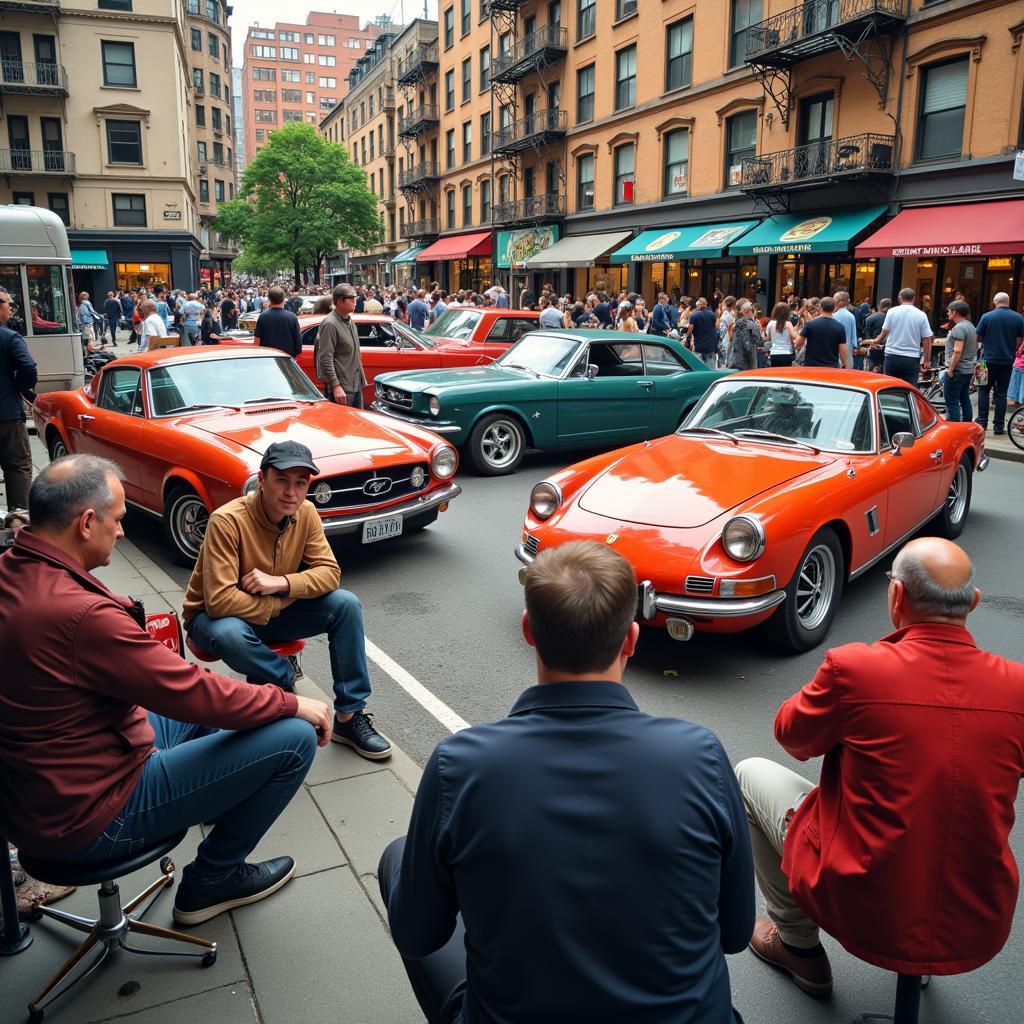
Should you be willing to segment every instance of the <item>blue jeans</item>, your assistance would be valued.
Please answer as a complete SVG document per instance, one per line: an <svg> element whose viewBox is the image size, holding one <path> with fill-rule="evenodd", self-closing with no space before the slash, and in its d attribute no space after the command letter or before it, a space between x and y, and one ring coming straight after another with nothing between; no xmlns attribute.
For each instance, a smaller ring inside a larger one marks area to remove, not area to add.
<svg viewBox="0 0 1024 1024"><path fill-rule="evenodd" d="M862 371L865 369L865 356L862 354L853 354L851 358L852 369Z"/></svg>
<svg viewBox="0 0 1024 1024"><path fill-rule="evenodd" d="M1012 362L987 362L988 383L978 388L978 422L987 427L989 417L990 393L994 392L994 429L999 430L1004 429L1008 387L1012 372Z"/></svg>
<svg viewBox="0 0 1024 1024"><path fill-rule="evenodd" d="M361 605L355 595L343 589L338 589L320 598L297 600L265 625L254 625L235 617L211 618L205 611L198 613L188 626L189 636L199 648L213 653L235 671L245 674L250 682L275 684L289 690L295 682L289 661L271 650L266 644L287 642L327 634L335 698L334 706L339 715L363 709L371 692L365 653L365 640Z"/></svg>
<svg viewBox="0 0 1024 1024"><path fill-rule="evenodd" d="M149 713L157 748L145 763L129 801L98 838L68 860L83 864L123 857L158 840L199 823L216 820L216 824L197 849L196 859L183 869L182 878L199 887L214 886L226 880L249 855L304 781L318 745L315 728L299 718L282 719L252 730L232 731L179 722Z"/></svg>
<svg viewBox="0 0 1024 1024"><path fill-rule="evenodd" d="M947 373L943 382L943 390L946 409L946 419L951 422L971 422L973 418L973 409L970 394L970 385L973 378L973 373Z"/></svg>
<svg viewBox="0 0 1024 1024"><path fill-rule="evenodd" d="M921 367L921 359L916 357L886 354L884 358L884 373L902 380L915 387L920 379Z"/></svg>
<svg viewBox="0 0 1024 1024"><path fill-rule="evenodd" d="M183 323L181 345L200 345L200 326L196 324Z"/></svg>

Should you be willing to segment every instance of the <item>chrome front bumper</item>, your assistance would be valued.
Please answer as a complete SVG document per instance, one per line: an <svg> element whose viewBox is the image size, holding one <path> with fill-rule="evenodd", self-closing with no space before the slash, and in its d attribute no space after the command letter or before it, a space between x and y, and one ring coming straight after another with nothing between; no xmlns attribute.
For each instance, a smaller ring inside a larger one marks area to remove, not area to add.
<svg viewBox="0 0 1024 1024"><path fill-rule="evenodd" d="M378 401L374 401L369 408L373 411L439 434L460 433L463 428L456 424L435 423L421 417L415 417L396 412L392 407L385 403Z"/></svg>
<svg viewBox="0 0 1024 1024"><path fill-rule="evenodd" d="M988 468L990 461L989 457L987 455L983 455L978 464L976 468L978 472L984 472Z"/></svg>
<svg viewBox="0 0 1024 1024"><path fill-rule="evenodd" d="M359 531L365 523L382 520L399 515L405 520L432 509L451 500L461 494L461 487L453 482L448 486L378 512L350 515L352 516L320 517L326 536L350 534Z"/></svg>
<svg viewBox="0 0 1024 1024"><path fill-rule="evenodd" d="M638 614L640 618L651 621L660 613L676 616L687 616L718 619L727 618L743 618L772 610L785 600L785 590L778 590L753 598L698 598L667 594L658 594L650 580L645 580L638 587ZM535 556L527 552L523 543L515 548L515 556L526 565L532 564Z"/></svg>

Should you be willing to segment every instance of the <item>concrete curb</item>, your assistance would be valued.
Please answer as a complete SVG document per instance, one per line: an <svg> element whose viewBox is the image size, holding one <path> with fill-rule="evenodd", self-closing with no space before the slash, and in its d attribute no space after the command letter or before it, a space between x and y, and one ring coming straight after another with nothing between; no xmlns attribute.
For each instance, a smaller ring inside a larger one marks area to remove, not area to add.
<svg viewBox="0 0 1024 1024"><path fill-rule="evenodd" d="M991 459L996 460L1024 463L1024 450L1013 448L1004 449L1002 448L996 448L986 444L986 453Z"/></svg>

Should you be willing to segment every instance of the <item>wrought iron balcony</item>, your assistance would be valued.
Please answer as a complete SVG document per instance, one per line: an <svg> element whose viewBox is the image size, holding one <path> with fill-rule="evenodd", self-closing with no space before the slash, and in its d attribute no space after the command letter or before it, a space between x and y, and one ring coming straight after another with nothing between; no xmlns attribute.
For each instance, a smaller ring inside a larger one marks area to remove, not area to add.
<svg viewBox="0 0 1024 1024"><path fill-rule="evenodd" d="M494 11L507 12L516 12L526 4L527 0L485 0L485 5L484 10L487 15Z"/></svg>
<svg viewBox="0 0 1024 1024"><path fill-rule="evenodd" d="M762 193L791 191L827 182L891 175L895 169L895 136L870 133L838 139L814 142L792 149L750 158L743 161L740 188L747 193Z"/></svg>
<svg viewBox="0 0 1024 1024"><path fill-rule="evenodd" d="M567 111L560 108L538 110L506 126L495 131L492 138L492 151L498 156L514 154L532 148L538 148L560 140L567 134Z"/></svg>
<svg viewBox="0 0 1024 1024"><path fill-rule="evenodd" d="M398 186L401 191L422 191L438 181L441 177L439 165L433 161L422 161L402 171L398 177Z"/></svg>
<svg viewBox="0 0 1024 1024"><path fill-rule="evenodd" d="M427 104L419 107L402 116L398 121L398 138L412 138L439 126L440 120L440 114L438 105Z"/></svg>
<svg viewBox="0 0 1024 1024"><path fill-rule="evenodd" d="M437 218L427 218L409 222L406 226L405 231L406 237L410 239L419 239L432 237L439 234L439 222Z"/></svg>
<svg viewBox="0 0 1024 1024"><path fill-rule="evenodd" d="M61 13L60 0L0 0L0 11L44 12L55 16Z"/></svg>
<svg viewBox="0 0 1024 1024"><path fill-rule="evenodd" d="M745 62L778 67L787 67L840 46L839 39L847 39L855 46L870 34L888 31L907 19L907 0L811 0L747 28L745 39Z"/></svg>
<svg viewBox="0 0 1024 1024"><path fill-rule="evenodd" d="M568 34L567 29L555 26L545 26L535 30L507 51L494 57L491 69L491 81L501 83L516 83L543 65L549 64L566 55L568 48Z"/></svg>
<svg viewBox="0 0 1024 1024"><path fill-rule="evenodd" d="M396 104L396 102L394 90L389 86L385 91L383 105L383 109L386 111L394 111Z"/></svg>
<svg viewBox="0 0 1024 1024"><path fill-rule="evenodd" d="M11 174L44 175L49 174L71 176L76 175L76 163L74 153L61 150L51 150L37 151L25 149L1 149L0 154L0 173Z"/></svg>
<svg viewBox="0 0 1024 1024"><path fill-rule="evenodd" d="M511 224L527 222L538 222L566 216L566 195L557 193L548 193L517 200L509 201L495 205L493 209L493 221L499 224Z"/></svg>
<svg viewBox="0 0 1024 1024"><path fill-rule="evenodd" d="M437 70L439 63L439 54L437 42L418 44L412 52L398 62L397 81L399 85L413 85L431 73Z"/></svg>
<svg viewBox="0 0 1024 1024"><path fill-rule="evenodd" d="M69 91L68 76L64 66L53 63L29 63L11 59L3 59L0 63L0 92L11 93L67 96Z"/></svg>

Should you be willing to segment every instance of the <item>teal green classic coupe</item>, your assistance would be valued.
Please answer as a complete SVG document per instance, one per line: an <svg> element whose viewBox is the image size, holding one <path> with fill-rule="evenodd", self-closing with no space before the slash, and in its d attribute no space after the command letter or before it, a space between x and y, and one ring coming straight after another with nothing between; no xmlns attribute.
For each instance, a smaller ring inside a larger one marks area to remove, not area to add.
<svg viewBox="0 0 1024 1024"><path fill-rule="evenodd" d="M683 345L670 338L598 330L542 330L529 333L488 366L425 371L401 371L377 375L372 410L433 430L464 451L479 474L498 475L514 472L527 449L556 450L619 446L672 433L714 380L732 371L711 371Z"/></svg>

